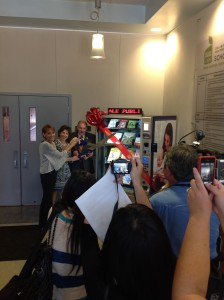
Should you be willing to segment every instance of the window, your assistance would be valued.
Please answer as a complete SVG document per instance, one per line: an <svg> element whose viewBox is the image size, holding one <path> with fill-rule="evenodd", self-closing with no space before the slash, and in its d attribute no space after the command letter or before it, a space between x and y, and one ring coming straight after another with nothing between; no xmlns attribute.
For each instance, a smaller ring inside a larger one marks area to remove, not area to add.
<svg viewBox="0 0 224 300"><path fill-rule="evenodd" d="M8 142L10 141L10 122L9 107L2 107L2 111L3 127L3 141Z"/></svg>
<svg viewBox="0 0 224 300"><path fill-rule="evenodd" d="M30 141L36 141L36 108L34 108L30 107L29 110L29 114L30 114L29 118L30 122Z"/></svg>

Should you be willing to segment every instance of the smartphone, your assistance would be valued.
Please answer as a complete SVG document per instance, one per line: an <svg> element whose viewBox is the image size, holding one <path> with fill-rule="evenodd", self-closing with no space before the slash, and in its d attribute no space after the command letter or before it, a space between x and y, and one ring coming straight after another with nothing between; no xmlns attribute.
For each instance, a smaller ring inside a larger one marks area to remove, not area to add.
<svg viewBox="0 0 224 300"><path fill-rule="evenodd" d="M130 174L132 165L131 166L131 162L125 159L118 159L116 160L111 162L111 170L113 174Z"/></svg>
<svg viewBox="0 0 224 300"><path fill-rule="evenodd" d="M222 183L224 183L224 159L217 159L216 162L216 176L218 180Z"/></svg>
<svg viewBox="0 0 224 300"><path fill-rule="evenodd" d="M215 156L199 156L198 161L198 165L197 167L202 179L204 183L212 183L215 177L216 158Z"/></svg>

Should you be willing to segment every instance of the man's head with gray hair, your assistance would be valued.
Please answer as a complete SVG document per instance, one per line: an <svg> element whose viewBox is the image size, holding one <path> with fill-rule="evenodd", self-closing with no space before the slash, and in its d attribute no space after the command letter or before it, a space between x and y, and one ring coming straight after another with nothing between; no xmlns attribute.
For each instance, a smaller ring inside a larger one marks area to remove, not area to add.
<svg viewBox="0 0 224 300"><path fill-rule="evenodd" d="M166 153L165 157L164 168L168 167L173 176L175 180L180 181L190 181L193 177L194 179L193 172L193 167L197 167L197 160L198 156L196 151L192 146L186 145L179 145L171 147L170 147Z"/></svg>

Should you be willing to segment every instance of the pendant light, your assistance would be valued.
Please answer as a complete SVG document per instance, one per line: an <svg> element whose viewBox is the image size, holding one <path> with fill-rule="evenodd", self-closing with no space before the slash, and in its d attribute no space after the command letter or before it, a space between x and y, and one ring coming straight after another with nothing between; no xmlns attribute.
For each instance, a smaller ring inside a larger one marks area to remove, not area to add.
<svg viewBox="0 0 224 300"><path fill-rule="evenodd" d="M99 33L98 34L99 11L101 7L101 0L95 0L95 5L96 11L93 11L90 15L91 19L93 20L97 20L97 33L94 33L92 36L92 49L90 58L93 59L103 59L105 58L104 45L104 35Z"/></svg>

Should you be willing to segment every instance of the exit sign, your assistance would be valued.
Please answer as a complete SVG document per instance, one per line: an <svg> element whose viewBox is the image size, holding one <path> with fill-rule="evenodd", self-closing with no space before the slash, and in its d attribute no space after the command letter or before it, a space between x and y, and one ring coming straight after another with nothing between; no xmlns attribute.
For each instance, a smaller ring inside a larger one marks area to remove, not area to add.
<svg viewBox="0 0 224 300"><path fill-rule="evenodd" d="M142 115L142 109L140 108L108 108L108 114L121 114L126 115L124 114L138 115Z"/></svg>

